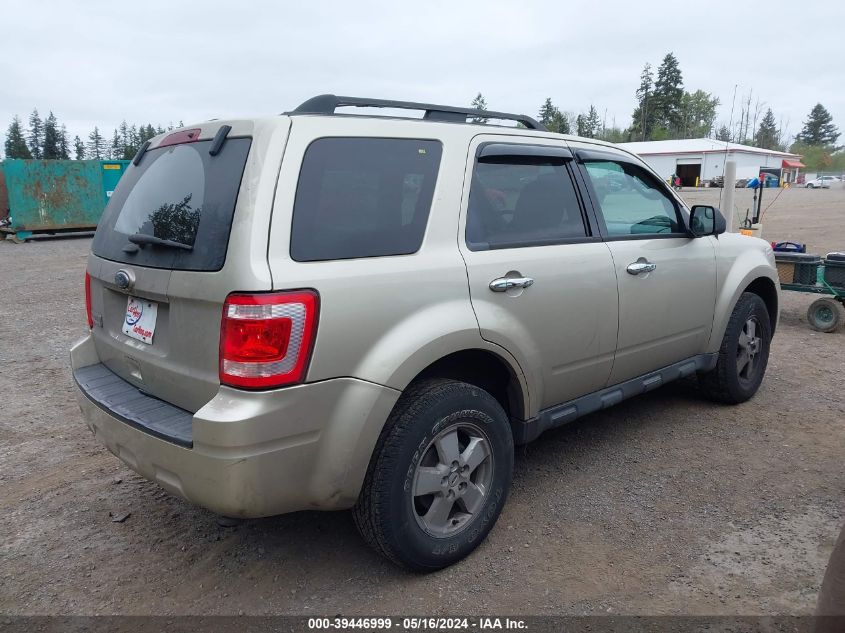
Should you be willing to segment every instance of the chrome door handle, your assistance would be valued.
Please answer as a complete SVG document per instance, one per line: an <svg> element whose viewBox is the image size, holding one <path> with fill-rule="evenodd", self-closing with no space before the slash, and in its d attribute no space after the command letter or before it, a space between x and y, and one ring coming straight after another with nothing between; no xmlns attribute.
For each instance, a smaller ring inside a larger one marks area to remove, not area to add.
<svg viewBox="0 0 845 633"><path fill-rule="evenodd" d="M523 277L511 278L501 277L490 282L489 287L493 292L504 292L513 288L527 288L534 284L534 279L529 277Z"/></svg>
<svg viewBox="0 0 845 633"><path fill-rule="evenodd" d="M649 262L647 259L641 257L635 262L628 265L626 269L629 274L637 275L654 271L657 267L657 264Z"/></svg>

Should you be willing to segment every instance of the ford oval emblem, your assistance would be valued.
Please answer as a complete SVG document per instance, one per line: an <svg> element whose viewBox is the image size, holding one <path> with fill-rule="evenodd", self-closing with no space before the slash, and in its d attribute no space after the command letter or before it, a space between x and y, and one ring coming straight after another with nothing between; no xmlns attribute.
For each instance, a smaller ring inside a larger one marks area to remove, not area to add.
<svg viewBox="0 0 845 633"><path fill-rule="evenodd" d="M115 273L114 280L115 284L122 290L129 290L134 284L134 275L129 271L122 269Z"/></svg>

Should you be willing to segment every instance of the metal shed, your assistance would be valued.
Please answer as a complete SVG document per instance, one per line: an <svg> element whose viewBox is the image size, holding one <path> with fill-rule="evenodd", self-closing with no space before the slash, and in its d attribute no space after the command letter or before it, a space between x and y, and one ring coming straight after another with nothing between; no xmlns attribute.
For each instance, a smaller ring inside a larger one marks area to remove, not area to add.
<svg viewBox="0 0 845 633"><path fill-rule="evenodd" d="M797 169L792 165L800 163L800 155L704 138L622 143L619 146L638 155L656 171L662 178L667 179L674 174L681 178L683 186L694 187L723 176L725 161L732 161L736 163L736 178L746 179L755 177L762 171L778 170L779 177L789 183L797 177Z"/></svg>

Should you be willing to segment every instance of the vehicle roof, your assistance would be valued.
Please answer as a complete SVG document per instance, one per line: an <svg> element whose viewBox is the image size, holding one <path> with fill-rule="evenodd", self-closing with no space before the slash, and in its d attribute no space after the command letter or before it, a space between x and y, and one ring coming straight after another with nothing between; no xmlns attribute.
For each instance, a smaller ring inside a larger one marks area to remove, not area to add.
<svg viewBox="0 0 845 633"><path fill-rule="evenodd" d="M292 120L303 117L332 118L334 129L340 121L350 121L351 126L360 128L361 121L379 125L408 124L422 125L428 128L439 128L447 134L457 130L472 131L471 136L483 133L518 136L522 138L534 136L547 139L558 139L565 142L584 142L613 149L632 156L636 156L633 152L607 142L565 134L550 132L539 122L527 115L427 103L322 94L308 99L293 110L274 117L268 117L222 120L212 120L193 125L187 125L154 137L143 150L156 148L170 135L192 129L200 129L194 140L212 139L224 125L230 126L227 136L249 136L262 129L288 126ZM385 109L393 111L412 110L423 113L422 117L413 117L373 114L373 109ZM366 108L370 112L349 113L337 112L338 108ZM514 126L490 124L486 120L512 120L518 124ZM468 121L485 118L485 122Z"/></svg>
<svg viewBox="0 0 845 633"><path fill-rule="evenodd" d="M151 139L147 149L156 149L170 135L188 130L199 129L198 141L212 139L223 125L231 126L228 137L265 135L278 132L282 128L286 128L297 120L321 120L332 121L326 135L345 133L348 125L350 132L361 135L386 134L385 128L404 127L403 136L409 133L409 129L420 127L420 134L432 134L433 129L444 139L452 136L462 137L461 142L465 142L477 135L490 134L518 137L521 142L530 142L531 138L561 141L565 143L584 143L626 155L645 165L640 157L625 147L596 139L552 132L545 129L531 129L526 127L433 118L426 118L373 113L372 109L368 112L347 113L343 112L322 113L304 112L290 112L272 116L229 119L215 119L170 130ZM486 111L473 111L469 116L503 114ZM523 117L523 115L507 115L506 116ZM466 109L455 108L461 112Z"/></svg>
<svg viewBox="0 0 845 633"><path fill-rule="evenodd" d="M154 148L169 135L186 130L200 129L199 139L210 139L222 125L232 126L231 136L251 135L259 128L275 127L287 125L290 120L303 119L330 119L336 122L346 121L358 128L358 122L367 122L385 126L409 124L444 130L460 129L471 132L473 136L477 134L492 134L517 136L523 138L535 136L539 138L588 143L607 147L629 154L626 148L596 139L552 132L545 130L532 130L527 128L489 123L457 122L378 114L349 114L345 113L325 114L305 113L299 114L287 113L281 115L232 119L216 119L194 124L186 124L182 127L167 131L153 138L149 149Z"/></svg>

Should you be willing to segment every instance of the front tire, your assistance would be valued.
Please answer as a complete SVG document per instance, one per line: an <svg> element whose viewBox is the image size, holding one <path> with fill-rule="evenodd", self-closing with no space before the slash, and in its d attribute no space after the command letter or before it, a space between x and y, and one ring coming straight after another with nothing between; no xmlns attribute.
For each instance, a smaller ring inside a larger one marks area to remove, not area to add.
<svg viewBox="0 0 845 633"><path fill-rule="evenodd" d="M506 500L513 471L513 440L507 415L498 402L486 391L470 384L447 379L428 379L412 384L400 397L377 443L353 517L361 534L368 544L394 562L416 571L432 571L451 565L471 553L484 539L495 523Z"/></svg>
<svg viewBox="0 0 845 633"><path fill-rule="evenodd" d="M723 403L734 404L745 402L755 395L765 375L769 354L771 338L771 322L767 308L762 298L755 294L746 292L741 295L730 317L720 348L717 364L713 370L699 375L699 383L704 393L712 399Z"/></svg>

